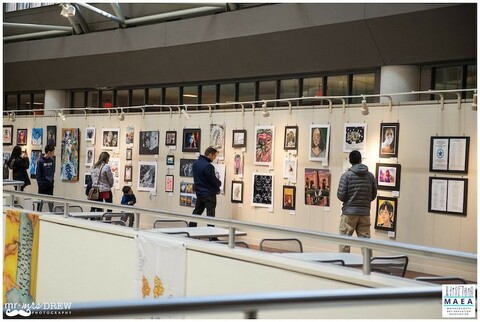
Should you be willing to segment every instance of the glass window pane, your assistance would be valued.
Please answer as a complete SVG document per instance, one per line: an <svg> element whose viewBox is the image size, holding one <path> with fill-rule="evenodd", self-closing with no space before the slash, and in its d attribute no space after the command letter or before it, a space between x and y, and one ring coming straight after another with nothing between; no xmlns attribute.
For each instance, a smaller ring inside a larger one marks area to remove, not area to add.
<svg viewBox="0 0 480 322"><path fill-rule="evenodd" d="M285 79L280 81L280 98L294 98L298 97L299 86L299 82L298 79Z"/></svg>
<svg viewBox="0 0 480 322"><path fill-rule="evenodd" d="M477 70L477 66L475 65L468 65L467 68L467 72L466 89L473 89L477 88L477 82L476 78ZM468 98L472 98L473 96L473 92L468 92L466 97Z"/></svg>
<svg viewBox="0 0 480 322"><path fill-rule="evenodd" d="M264 100L275 99L276 97L276 81L262 81L260 82L259 83L259 100Z"/></svg>
<svg viewBox="0 0 480 322"><path fill-rule="evenodd" d="M21 94L20 97L20 109L32 109L31 104L31 95L29 94Z"/></svg>
<svg viewBox="0 0 480 322"><path fill-rule="evenodd" d="M240 102L245 101L251 101L255 100L255 83L253 82L249 82L247 83L239 83L239 100Z"/></svg>
<svg viewBox="0 0 480 322"><path fill-rule="evenodd" d="M7 95L6 100L6 109L9 110L14 110L18 109L17 106L17 95Z"/></svg>
<svg viewBox="0 0 480 322"><path fill-rule="evenodd" d="M104 107L109 108L113 106L113 91L102 91L102 102L101 106Z"/></svg>
<svg viewBox="0 0 480 322"><path fill-rule="evenodd" d="M354 74L352 84L352 95L359 95L364 94L366 95L371 94L375 94L375 73L369 73L367 74ZM362 99L360 98L353 98L350 103L360 103ZM373 102L376 98L370 97L371 98L366 98L367 102Z"/></svg>
<svg viewBox="0 0 480 322"><path fill-rule="evenodd" d="M177 87L169 87L165 89L165 104L169 104L178 105L179 103L179 88Z"/></svg>
<svg viewBox="0 0 480 322"><path fill-rule="evenodd" d="M307 97L322 96L323 96L324 91L323 90L323 78L321 77L315 77L313 78L304 78L303 81L303 96Z"/></svg>
<svg viewBox="0 0 480 322"><path fill-rule="evenodd" d="M85 93L84 91L81 91L77 92L72 92L71 95L73 95L73 105L70 107L75 108L81 108L86 106L85 101Z"/></svg>
<svg viewBox="0 0 480 322"><path fill-rule="evenodd" d="M161 99L162 97L162 89L160 88L150 88L148 92L148 97L147 104L153 104L160 105L162 101Z"/></svg>
<svg viewBox="0 0 480 322"><path fill-rule="evenodd" d="M34 96L34 108L37 109L44 109L45 94L43 93L35 93Z"/></svg>
<svg viewBox="0 0 480 322"><path fill-rule="evenodd" d="M134 89L136 90L132 90L132 94L131 105L134 106L141 106L145 105L145 89Z"/></svg>
<svg viewBox="0 0 480 322"><path fill-rule="evenodd" d="M87 105L88 107L92 107L97 108L98 106L98 102L99 96L98 92L88 92Z"/></svg>
<svg viewBox="0 0 480 322"><path fill-rule="evenodd" d="M235 84L221 84L220 87L220 103L234 102L235 100ZM231 108L234 106L226 106L222 108Z"/></svg>
<svg viewBox="0 0 480 322"><path fill-rule="evenodd" d="M344 96L348 95L348 75L340 75L338 76L328 76L327 79L327 96Z"/></svg>
<svg viewBox="0 0 480 322"><path fill-rule="evenodd" d="M462 66L451 66L449 67L439 67L435 69L435 73L434 88L436 90L445 90L460 89L462 85ZM453 99L457 97L455 93L450 94L445 94L445 99Z"/></svg>
<svg viewBox="0 0 480 322"><path fill-rule="evenodd" d="M125 107L129 105L128 102L128 90L118 90L116 93L116 106L119 107Z"/></svg>
<svg viewBox="0 0 480 322"><path fill-rule="evenodd" d="M184 87L183 88L183 103L186 104L197 104L198 102L198 86L186 86Z"/></svg>
<svg viewBox="0 0 480 322"><path fill-rule="evenodd" d="M216 85L204 85L201 87L202 93L202 99L201 103L206 104L216 103Z"/></svg>

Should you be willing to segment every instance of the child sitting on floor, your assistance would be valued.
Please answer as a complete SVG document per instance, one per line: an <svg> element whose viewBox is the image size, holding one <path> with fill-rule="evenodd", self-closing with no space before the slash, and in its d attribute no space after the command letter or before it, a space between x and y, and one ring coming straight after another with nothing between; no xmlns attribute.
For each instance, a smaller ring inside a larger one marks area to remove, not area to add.
<svg viewBox="0 0 480 322"><path fill-rule="evenodd" d="M136 201L136 198L134 194L133 195L133 190L128 186L124 186L122 190L123 194L123 196L121 202L122 205L131 205L131 206L135 205Z"/></svg>

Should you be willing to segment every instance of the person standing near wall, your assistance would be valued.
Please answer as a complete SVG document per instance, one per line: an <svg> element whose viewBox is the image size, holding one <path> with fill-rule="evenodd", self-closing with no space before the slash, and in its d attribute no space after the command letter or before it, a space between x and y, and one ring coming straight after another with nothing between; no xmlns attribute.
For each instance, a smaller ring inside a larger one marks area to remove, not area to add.
<svg viewBox="0 0 480 322"><path fill-rule="evenodd" d="M371 202L376 198L377 192L377 185L373 174L368 171L368 167L360 162L362 159L360 151L352 151L349 155L349 161L352 166L341 176L337 192L337 197L343 202L341 219L339 227L339 233L343 235L347 235L351 236L355 230L358 237L370 238L370 214ZM350 252L350 246L346 245L339 245L339 252Z"/></svg>
<svg viewBox="0 0 480 322"><path fill-rule="evenodd" d="M104 151L100 154L98 159L91 171L92 186L98 186L100 193L98 201L102 201L108 203L113 203L113 198L111 190L113 186L114 182L113 174L111 168L108 163L110 157L109 153ZM92 207L91 210L92 212L97 211L104 211L100 208Z"/></svg>
<svg viewBox="0 0 480 322"><path fill-rule="evenodd" d="M53 195L54 185L55 162L53 158L55 155L55 146L51 145L46 145L45 150L45 154L41 156L37 162L36 177L37 182L38 186L38 194ZM48 203L50 213L53 209L53 201ZM43 203L41 203L40 209L42 209Z"/></svg>
<svg viewBox="0 0 480 322"><path fill-rule="evenodd" d="M31 184L31 182L28 176L27 170L29 167L29 159L26 153L22 153L21 147L17 145L13 148L12 153L7 163L8 167L13 170L13 180L23 181L24 183L20 188L21 191L24 191L25 187ZM17 186L15 186L15 190L17 190ZM9 178L4 178L7 179Z"/></svg>
<svg viewBox="0 0 480 322"><path fill-rule="evenodd" d="M198 159L193 164L193 174L196 193L197 198L195 208L192 213L196 215L201 215L206 207L208 217L215 217L215 210L217 201L216 196L220 191L221 181L216 176L215 169L211 163L214 161L218 154L218 152L214 147L209 147L205 150L204 155L200 155ZM198 223L194 222L190 222L188 227L196 227Z"/></svg>

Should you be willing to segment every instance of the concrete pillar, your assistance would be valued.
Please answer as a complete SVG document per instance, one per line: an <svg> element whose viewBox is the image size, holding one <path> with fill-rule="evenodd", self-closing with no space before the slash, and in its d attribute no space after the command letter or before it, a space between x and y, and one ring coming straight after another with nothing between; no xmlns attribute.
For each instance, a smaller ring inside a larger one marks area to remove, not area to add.
<svg viewBox="0 0 480 322"><path fill-rule="evenodd" d="M45 110L54 109L58 109L65 108L66 106L66 91L62 90L46 90L45 93L45 103L44 108Z"/></svg>
<svg viewBox="0 0 480 322"><path fill-rule="evenodd" d="M409 92L419 90L419 83L420 67L407 65L399 65L395 66L385 66L381 68L380 94L385 94ZM404 95L398 96L392 95L393 102L404 101L414 101L418 99L417 95ZM382 97L379 102L388 102L388 98Z"/></svg>

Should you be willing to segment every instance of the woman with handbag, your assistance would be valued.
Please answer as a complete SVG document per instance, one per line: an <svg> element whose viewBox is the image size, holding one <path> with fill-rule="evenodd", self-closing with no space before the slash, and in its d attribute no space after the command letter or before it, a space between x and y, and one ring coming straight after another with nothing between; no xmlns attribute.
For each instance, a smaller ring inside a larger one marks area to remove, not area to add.
<svg viewBox="0 0 480 322"><path fill-rule="evenodd" d="M102 201L108 203L112 203L113 201L112 193L111 189L114 183L113 175L110 167L108 163L110 156L108 152L102 152L99 157L97 162L94 165L91 171L92 188L97 187L99 191L98 199L91 199L89 200ZM92 212L97 211L104 211L100 208L92 207L91 210Z"/></svg>
<svg viewBox="0 0 480 322"><path fill-rule="evenodd" d="M29 169L30 163L28 156L24 153L22 151L20 146L17 145L13 148L11 156L7 162L8 167L13 170L13 180L23 181L24 183L20 188L21 191L24 191L25 187L31 184L31 182L26 169ZM15 186L15 190L17 190L17 186Z"/></svg>

